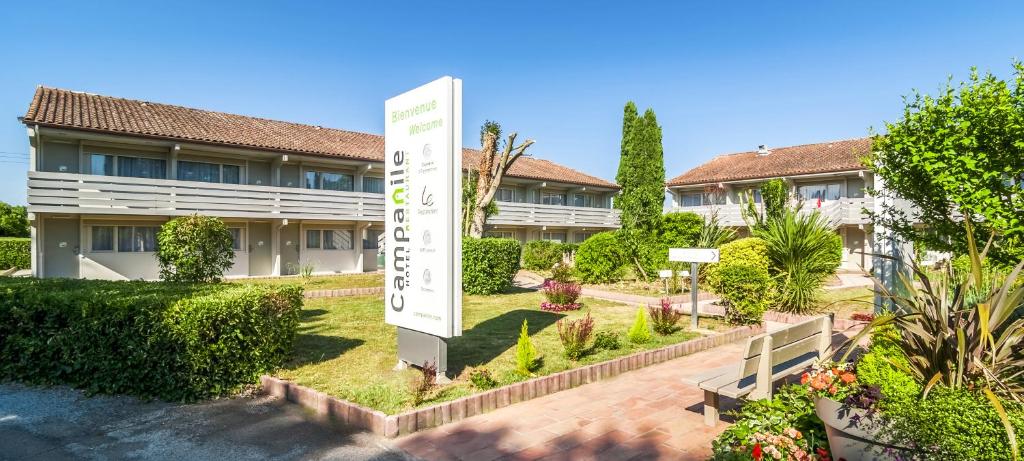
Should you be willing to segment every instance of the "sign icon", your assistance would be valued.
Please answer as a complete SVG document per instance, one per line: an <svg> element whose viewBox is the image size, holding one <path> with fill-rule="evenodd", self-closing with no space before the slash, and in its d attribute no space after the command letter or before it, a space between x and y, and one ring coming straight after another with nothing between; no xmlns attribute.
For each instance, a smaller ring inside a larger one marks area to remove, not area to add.
<svg viewBox="0 0 1024 461"><path fill-rule="evenodd" d="M421 204L428 207L433 207L434 203L433 194L428 194L427 190L427 186L424 186L421 196Z"/></svg>

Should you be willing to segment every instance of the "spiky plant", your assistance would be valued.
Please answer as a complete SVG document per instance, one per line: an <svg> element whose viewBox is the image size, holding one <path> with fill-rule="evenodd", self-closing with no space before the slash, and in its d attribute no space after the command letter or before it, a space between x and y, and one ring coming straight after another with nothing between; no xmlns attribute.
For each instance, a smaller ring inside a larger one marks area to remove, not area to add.
<svg viewBox="0 0 1024 461"><path fill-rule="evenodd" d="M983 263L992 241L979 253L970 225L967 221L968 250L971 264L970 276L952 284L953 273L931 276L912 262L913 278L901 275L895 290L889 291L880 283L876 283L884 297L892 301L895 312L879 315L849 342L854 344L873 330L889 325L895 326L901 335L897 343L908 361L899 367L923 385L924 398L938 384L953 388L968 387L979 389L988 399L1002 420L1016 459L1018 449L1013 428L999 398L1024 402L1024 356L1020 352L1024 335L1024 319L1016 318L1015 312L1024 306L1024 287L1016 282L1024 265L1023 260L1002 280L986 288L983 276ZM978 289L988 291L976 302L969 301ZM854 349L848 348L844 361Z"/></svg>
<svg viewBox="0 0 1024 461"><path fill-rule="evenodd" d="M754 234L766 242L768 256L771 263L771 271L776 279L779 293L779 308L785 311L797 313L806 313L812 310L819 300L822 288L827 277L835 273L841 261L841 241L832 224L826 217L816 210L804 213L797 207L783 210L780 217L765 220L760 227L752 229Z"/></svg>
<svg viewBox="0 0 1024 461"><path fill-rule="evenodd" d="M523 375L530 375L536 366L537 351L529 336L528 323L526 319L523 320L517 344L516 353L517 372Z"/></svg>

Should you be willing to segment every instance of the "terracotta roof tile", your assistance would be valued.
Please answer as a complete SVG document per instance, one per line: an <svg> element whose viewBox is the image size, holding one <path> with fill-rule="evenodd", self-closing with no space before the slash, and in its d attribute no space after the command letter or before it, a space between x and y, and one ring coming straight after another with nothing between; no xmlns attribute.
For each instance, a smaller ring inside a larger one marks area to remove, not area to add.
<svg viewBox="0 0 1024 461"><path fill-rule="evenodd" d="M384 137L379 135L196 109L172 105L98 95L39 86L23 119L25 124L140 136L173 140L371 161L383 161ZM613 183L546 160L524 157L515 163L509 173L510 177L524 178L614 188L619 188ZM480 151L464 148L464 165L473 166Z"/></svg>
<svg viewBox="0 0 1024 461"><path fill-rule="evenodd" d="M862 159L871 152L871 138L862 138L778 148L769 148L769 155L760 155L755 151L721 155L668 181L667 186L683 186L743 180L793 176L811 174L863 170Z"/></svg>

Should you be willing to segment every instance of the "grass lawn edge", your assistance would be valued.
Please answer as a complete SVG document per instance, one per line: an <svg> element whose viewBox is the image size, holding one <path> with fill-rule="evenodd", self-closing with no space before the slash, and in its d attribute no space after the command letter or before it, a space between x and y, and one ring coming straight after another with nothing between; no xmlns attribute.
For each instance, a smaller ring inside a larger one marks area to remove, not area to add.
<svg viewBox="0 0 1024 461"><path fill-rule="evenodd" d="M408 410L391 415L282 379L267 375L261 378L262 389L268 394L299 405L311 412L318 421L344 427L364 429L385 437L391 438L438 426L553 393L616 376L620 374L727 344L765 332L765 324L749 326L741 326L713 335L699 337L659 348L641 351L628 355L510 384L430 406Z"/></svg>

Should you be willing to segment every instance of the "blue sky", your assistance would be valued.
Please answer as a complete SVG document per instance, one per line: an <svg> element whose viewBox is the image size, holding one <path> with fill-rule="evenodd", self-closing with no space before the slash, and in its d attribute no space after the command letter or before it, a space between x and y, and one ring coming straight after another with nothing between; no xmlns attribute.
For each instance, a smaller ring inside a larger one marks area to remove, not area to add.
<svg viewBox="0 0 1024 461"><path fill-rule="evenodd" d="M374 2L227 3L204 1L109 3L94 1L67 3L8 2L0 17L0 161L0 200L24 204L26 163L15 163L29 149L24 127L15 119L24 113L36 84L374 133L383 131L383 100L446 73L464 79L465 145L478 146L477 128L487 118L537 141L532 153L613 180L617 165L623 105L628 99L655 110L663 127L667 174L670 178L720 153L858 137L901 114L901 97L915 87L933 93L950 74L962 79L971 65L1007 76L1012 58L1024 58L1024 44L1019 21L1024 15L1023 2L718 2L705 4L637 2Z"/></svg>

